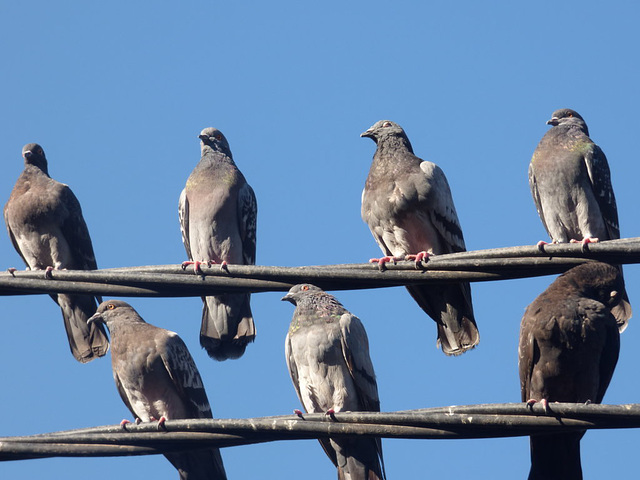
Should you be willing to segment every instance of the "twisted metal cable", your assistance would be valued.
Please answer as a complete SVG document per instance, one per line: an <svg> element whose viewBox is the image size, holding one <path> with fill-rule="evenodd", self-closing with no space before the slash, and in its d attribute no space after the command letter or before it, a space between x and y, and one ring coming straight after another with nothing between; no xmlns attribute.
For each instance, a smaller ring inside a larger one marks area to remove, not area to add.
<svg viewBox="0 0 640 480"><path fill-rule="evenodd" d="M371 263L297 267L230 265L225 270L216 265L202 268L202 275L195 275L192 269L184 269L179 265L164 265L114 268L91 271L53 270L50 278L46 278L43 271L0 272L0 295L79 293L109 296L183 297L245 292L285 291L297 283L313 283L326 290L349 290L420 284L468 281L473 282L512 279L558 274L581 263L597 260L615 264L640 263L640 237L591 244L584 246L580 244L549 244L542 249L536 246L507 247L433 256L417 267L414 262L406 261L387 265L385 271Z"/></svg>
<svg viewBox="0 0 640 480"><path fill-rule="evenodd" d="M241 419L170 420L165 423L166 429L160 431L156 422L149 423L96 427L20 437L0 437L0 461L54 457L146 455L213 447L226 447L287 440L313 439L340 436L369 436L385 438L420 439L458 439L499 438L595 429L628 428L640 428L640 404L610 405L551 403L549 413L539 404L530 407L523 403L510 403L443 407L394 412L342 412L329 416L322 414L306 414L301 418L295 415Z"/></svg>

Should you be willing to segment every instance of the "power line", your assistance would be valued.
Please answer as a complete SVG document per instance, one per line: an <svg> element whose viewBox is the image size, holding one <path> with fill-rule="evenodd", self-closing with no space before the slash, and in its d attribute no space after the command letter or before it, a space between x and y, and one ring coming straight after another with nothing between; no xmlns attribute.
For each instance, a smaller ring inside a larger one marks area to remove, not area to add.
<svg viewBox="0 0 640 480"><path fill-rule="evenodd" d="M164 265L114 268L90 271L78 270L53 270L50 278L45 278L43 271L20 271L0 273L0 295L68 293L81 293L108 296L183 297L245 292L285 291L297 283L313 283L326 290L344 290L378 288L404 285L467 281L474 282L513 279L558 274L583 262L598 260L616 264L640 263L640 237L589 244L585 252L582 244L564 244L546 245L543 251L535 246L508 247L434 256L417 268L414 262L400 262L396 265L388 264L385 272L372 263L298 267L231 265L225 270L216 265L203 267L202 275L195 275L192 269L183 270L180 265Z"/></svg>
<svg viewBox="0 0 640 480"><path fill-rule="evenodd" d="M640 428L640 404L611 405L552 403L547 413L541 405L530 407L523 403L507 403L433 408L395 412L344 412L328 416L324 414L306 414L301 418L295 415L241 419L168 420L165 424L166 430L159 431L157 422L134 424L97 427L21 437L0 437L0 461L55 457L150 455L193 449L247 445L275 441L311 439L341 436L369 436L385 438L420 439L469 439L514 437L593 429Z"/></svg>

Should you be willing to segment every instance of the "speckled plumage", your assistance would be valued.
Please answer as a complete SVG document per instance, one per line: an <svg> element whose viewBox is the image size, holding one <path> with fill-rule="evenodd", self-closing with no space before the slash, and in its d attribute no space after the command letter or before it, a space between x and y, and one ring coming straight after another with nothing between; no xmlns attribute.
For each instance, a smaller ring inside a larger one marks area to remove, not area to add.
<svg viewBox="0 0 640 480"><path fill-rule="evenodd" d="M18 179L4 208L4 218L12 244L30 270L58 269L95 270L97 266L91 241L79 202L69 187L51 178L48 173L48 166L44 151L39 144L26 144L22 151L25 167ZM95 311L100 298L88 295L53 294L52 298L60 306L71 351L76 360L85 363L106 354L110 345L103 327L99 325L89 326L86 321Z"/></svg>
<svg viewBox="0 0 640 480"><path fill-rule="evenodd" d="M285 354L291 377L300 401L307 412L316 413L330 411L380 411L378 392L365 329L360 320L349 312L331 295L313 285L301 284L293 287L283 298L296 306L285 343ZM332 439L319 441L337 469L339 479L352 480L370 480L385 479L380 439Z"/></svg>
<svg viewBox="0 0 640 480"><path fill-rule="evenodd" d="M600 403L609 384L617 362L620 346L620 341L617 323L611 309L622 300L623 281L617 267L602 263L588 263L573 268L559 277L539 296L527 308L522 319L518 352L522 401L530 400L554 402L587 402ZM530 480L578 480L582 478L580 459L580 440L584 432L566 434L537 436L531 436L531 463Z"/></svg>
<svg viewBox="0 0 640 480"><path fill-rule="evenodd" d="M553 127L544 135L533 154L529 167L529 183L536 208L544 226L553 242L581 241L585 239L611 240L620 238L620 233L616 201L612 186L609 166L603 150L591 140L586 122L578 113L570 109L560 109L553 112L551 119L547 123ZM625 289L622 297L627 301L619 307L628 307L627 311L615 315L619 319L626 317L620 325L620 331L624 330L632 313Z"/></svg>
<svg viewBox="0 0 640 480"><path fill-rule="evenodd" d="M163 417L167 420L194 418L213 418L202 380L194 361L182 339L175 333L146 323L132 306L122 301L110 300L102 303L89 321L93 324L106 324L111 336L111 350L113 374L118 391L124 403L134 416L144 422L159 420ZM225 480L226 476L219 449L212 448L205 450L167 454L167 458L179 472L181 480Z"/></svg>
<svg viewBox="0 0 640 480"><path fill-rule="evenodd" d="M201 159L189 177L179 199L179 214L183 241L189 259L193 261L255 265L257 206L255 194L234 162L227 140L219 130L207 127L200 133L201 147ZM248 343L253 341L256 333L250 306L250 294L224 294L215 296L203 297L203 309L200 342L212 358L219 360L241 357Z"/></svg>
<svg viewBox="0 0 640 480"><path fill-rule="evenodd" d="M400 126L388 120L382 120L375 124L360 136L374 139L377 147L362 196L361 215L384 254L402 257L424 251L434 254L461 252L466 250L463 235L447 180L442 170L432 162L425 161L414 155L410 141ZM465 283L407 287L408 291L423 310L436 322L438 331L438 343L447 355L457 355L475 347L479 342L479 335L473 312L470 283Z"/></svg>

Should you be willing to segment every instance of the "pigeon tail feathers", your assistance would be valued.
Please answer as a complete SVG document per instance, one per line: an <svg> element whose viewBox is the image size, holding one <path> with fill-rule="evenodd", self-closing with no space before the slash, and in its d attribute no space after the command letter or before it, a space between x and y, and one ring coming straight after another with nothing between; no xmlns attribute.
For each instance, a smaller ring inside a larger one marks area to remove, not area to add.
<svg viewBox="0 0 640 480"><path fill-rule="evenodd" d="M210 357L219 361L230 359L237 359L243 355L248 344L254 341L256 334L255 327L250 307L250 294L233 294L207 297L203 297L203 310L200 337L200 343Z"/></svg>

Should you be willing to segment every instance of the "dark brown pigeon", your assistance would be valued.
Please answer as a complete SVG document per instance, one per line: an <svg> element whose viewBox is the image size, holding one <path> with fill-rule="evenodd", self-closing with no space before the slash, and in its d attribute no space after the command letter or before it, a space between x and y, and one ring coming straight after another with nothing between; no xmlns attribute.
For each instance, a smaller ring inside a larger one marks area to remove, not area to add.
<svg viewBox="0 0 640 480"><path fill-rule="evenodd" d="M4 218L12 244L30 270L45 270L48 276L53 269L96 270L97 266L91 241L79 202L69 187L52 179L48 173L47 159L41 146L32 142L22 149L25 166L15 185L8 201L4 208ZM78 295L58 294L51 296L61 309L71 352L78 361L85 363L106 354L109 344L104 328L100 325L87 326L87 319L93 314L100 299L90 295Z"/></svg>
<svg viewBox="0 0 640 480"><path fill-rule="evenodd" d="M95 314L89 319L90 323L106 324L111 336L111 350L113 374L118 391L125 404L135 417L144 422L194 418L212 418L212 413L203 383L195 363L182 339L175 333L146 323L128 303L117 300L110 300L102 303ZM179 472L181 480L224 480L226 475L218 447L186 452L174 453L165 455Z"/></svg>
<svg viewBox="0 0 640 480"><path fill-rule="evenodd" d="M553 243L580 242L586 244L603 240L620 239L620 234L616 201L612 186L609 166L603 150L591 140L586 122L576 111L567 108L554 111L551 119L546 122L553 126L542 138L532 157L529 169L529 184L537 211ZM615 316L623 320L619 326L621 333L625 328L632 313L626 290L622 288L621 295L624 300L616 308L624 310Z"/></svg>
<svg viewBox="0 0 640 480"><path fill-rule="evenodd" d="M189 258L198 272L200 265L214 262L224 267L228 264L255 265L257 206L255 194L234 162L228 142L222 133L214 128L205 128L199 136L201 143L201 159L189 177L179 199L179 214L183 241ZM200 342L210 356L218 361L241 357L248 343L253 341L256 333L250 306L250 294L225 294L215 296L203 297L203 309Z"/></svg>
<svg viewBox="0 0 640 480"><path fill-rule="evenodd" d="M310 284L302 284L292 287L282 299L289 301L296 306L285 344L285 354L291 377L298 396L306 411L310 413L331 413L343 411L380 411L377 385L369 351L367 334L361 321L345 309L335 297ZM385 478L380 439L331 438L319 440L326 453L337 468L338 480L377 480Z"/></svg>
<svg viewBox="0 0 640 480"><path fill-rule="evenodd" d="M458 219L449 185L443 172L438 166L415 156L409 139L400 126L388 120L381 120L360 135L375 140L377 147L362 196L362 218L368 225L376 241L386 257L378 260L382 264L407 257L420 259L429 255L466 251L462 230ZM436 322L438 330L438 342L446 355L459 355L479 344L479 334L473 313L470 284L462 283L407 287L408 291L423 310Z"/></svg>
<svg viewBox="0 0 640 480"><path fill-rule="evenodd" d="M519 366L522 400L531 404L539 401L548 409L549 402L600 403L612 377L618 358L620 342L616 319L612 313L613 309L621 300L623 280L617 267L602 263L587 263L571 269L559 277L528 306L522 319L519 346ZM580 440L585 432L531 436L531 461L530 480L582 480L580 456Z"/></svg>

